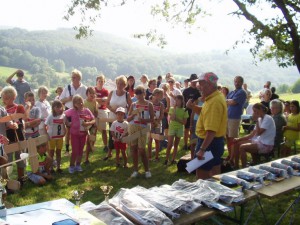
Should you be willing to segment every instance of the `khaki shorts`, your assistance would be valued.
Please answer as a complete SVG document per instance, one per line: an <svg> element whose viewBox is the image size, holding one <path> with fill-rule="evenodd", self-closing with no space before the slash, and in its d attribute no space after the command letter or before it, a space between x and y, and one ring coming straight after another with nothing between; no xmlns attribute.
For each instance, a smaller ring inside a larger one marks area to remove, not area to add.
<svg viewBox="0 0 300 225"><path fill-rule="evenodd" d="M140 136L140 137L136 139L131 141L130 145L133 146L139 145L138 146L138 148L142 148L145 149L146 147L146 145L147 135L144 135ZM128 131L129 135L130 135L143 129L145 128L139 125L131 124L129 124L129 128Z"/></svg>
<svg viewBox="0 0 300 225"><path fill-rule="evenodd" d="M59 149L61 150L63 146L63 138L59 138L61 139L51 139L49 142L49 148L50 150Z"/></svg>
<svg viewBox="0 0 300 225"><path fill-rule="evenodd" d="M239 119L228 119L227 126L227 136L230 138L238 138L239 136L239 129L241 120Z"/></svg>
<svg viewBox="0 0 300 225"><path fill-rule="evenodd" d="M109 111L105 110L101 110L101 108L98 112L98 117L96 121L97 129L99 131L107 130L107 122L101 122L100 123L99 118L108 118L108 115Z"/></svg>

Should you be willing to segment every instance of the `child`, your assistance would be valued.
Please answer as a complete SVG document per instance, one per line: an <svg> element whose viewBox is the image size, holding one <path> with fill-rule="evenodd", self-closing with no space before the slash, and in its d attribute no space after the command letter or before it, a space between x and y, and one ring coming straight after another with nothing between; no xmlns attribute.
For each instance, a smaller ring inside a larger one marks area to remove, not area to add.
<svg viewBox="0 0 300 225"><path fill-rule="evenodd" d="M55 98L55 100L59 100L60 96L61 95L63 91L63 87L59 86L58 86L55 92L57 94Z"/></svg>
<svg viewBox="0 0 300 225"><path fill-rule="evenodd" d="M169 158L171 149L174 142L174 147L172 159L171 164L175 164L177 163L176 158L178 147L181 137L183 137L184 126L186 122L188 117L188 113L184 107L183 109L184 103L184 99L182 95L178 95L176 96L175 97L175 106L170 108L169 114L170 116L170 120L168 136L168 144L166 154L166 159L164 163L164 165L168 165ZM175 142L174 140L175 137Z"/></svg>
<svg viewBox="0 0 300 225"><path fill-rule="evenodd" d="M31 138L29 137L34 138L39 136L39 126L41 122L41 113L40 108L34 106L35 104L34 94L30 91L24 94L25 104L25 128L25 135L26 139Z"/></svg>
<svg viewBox="0 0 300 225"><path fill-rule="evenodd" d="M162 134L162 120L164 116L164 106L162 102L161 101L163 97L163 89L155 88L152 93L151 101L153 105L154 111L154 121L151 125L151 133L158 134L158 135ZM158 161L159 159L160 144L160 140L155 140L155 151L156 149L155 156L155 160ZM152 140L151 136L149 136L148 147L148 155L150 161L152 157Z"/></svg>
<svg viewBox="0 0 300 225"><path fill-rule="evenodd" d="M295 100L292 100L290 103L290 109L291 113L288 115L287 122L287 126L284 126L283 128L285 140L285 144L283 149L282 150L282 155L280 156L284 157L289 156L291 152L291 148L295 143L296 140L299 139L300 123L300 113L299 101Z"/></svg>
<svg viewBox="0 0 300 225"><path fill-rule="evenodd" d="M61 161L61 152L63 145L63 139L65 135L66 131L65 123L66 124L67 123L65 115L63 114L64 108L63 104L58 100L54 100L52 104L52 114L50 114L47 118L45 122L46 129L49 136L49 154L52 159L54 159L54 151L56 154L56 164L57 168L56 172L58 173L62 173L62 171L60 167Z"/></svg>
<svg viewBox="0 0 300 225"><path fill-rule="evenodd" d="M92 113L88 108L84 108L83 103L83 98L79 95L75 95L72 100L73 104L73 108L65 111L65 115L68 117L71 122L70 127L71 142L72 148L72 152L70 160L69 173L73 174L75 171L79 172L83 171L81 167L81 163L83 152L84 147L86 142L87 133L87 128L95 123L94 115Z"/></svg>
<svg viewBox="0 0 300 225"><path fill-rule="evenodd" d="M47 134L46 130L45 129L45 124L44 122L49 115L50 115L51 111L51 106L49 102L47 101L48 91L47 87L43 86L41 86L38 90L38 92L37 92L39 100L35 102L35 106L39 108L40 108L41 114L41 122L39 126L39 134L42 135Z"/></svg>
<svg viewBox="0 0 300 225"><path fill-rule="evenodd" d="M52 160L51 158L47 156L46 151L47 153L47 143L40 144L42 145L37 146L38 159L39 163L39 167L37 172L35 173L32 172L31 167L29 164L27 167L27 173L28 179L32 181L34 184L43 185L45 184L47 180L52 180L53 178L50 172L50 169L52 165Z"/></svg>
<svg viewBox="0 0 300 225"><path fill-rule="evenodd" d="M98 109L98 113L97 118L108 118L108 115L109 111L107 108L106 104L107 98L109 94L108 90L103 87L105 83L105 76L103 75L97 76L96 83L97 81L95 89L97 98L96 97L96 102L97 100L99 106ZM105 122L101 122L97 120L97 129L102 135L102 139L104 146L104 147L103 151L107 152L108 150L108 146L107 129L107 123Z"/></svg>
<svg viewBox="0 0 300 225"><path fill-rule="evenodd" d="M127 149L126 143L124 143L121 141L123 137L127 136L128 134L128 122L126 121L124 121L125 113L125 108L121 107L120 107L116 109L116 114L117 120L113 122L110 128L111 134L113 138L114 142L114 146L116 150L116 166L119 167L120 167L120 159L119 157L120 153L120 149L124 160L124 168L128 168L127 160L128 162L126 151L126 147Z"/></svg>
<svg viewBox="0 0 300 225"><path fill-rule="evenodd" d="M3 88L1 95L2 100L6 110L8 114L13 114L18 113L25 114L25 110L23 105L14 103L15 100L17 95L17 92L15 88L11 86L7 86ZM7 129L6 131L6 135L9 140L10 143L14 143L25 140L24 133L24 126L23 124L24 122L22 118L18 119L20 120L13 121L17 124L17 129ZM19 161L21 162L17 162L17 167L18 179L21 183L22 186L24 178L24 173L26 165L24 161ZM14 154L16 160L20 159L20 153L21 152L17 151ZM13 161L13 153L9 153L8 156L8 161L11 162Z"/></svg>
<svg viewBox="0 0 300 225"><path fill-rule="evenodd" d="M94 87L88 87L86 91L87 98L88 99L84 100L84 107L88 108L93 114L95 118L96 117L98 113L98 104L95 97L96 97L96 92ZM89 164L89 153L94 150L94 146L96 138L96 132L97 130L95 126L94 125L89 128L89 130L87 139L86 150L86 158L85 163L86 165Z"/></svg>
<svg viewBox="0 0 300 225"><path fill-rule="evenodd" d="M129 135L139 131L147 127L147 124L153 122L154 115L152 103L145 99L145 88L139 85L135 90L135 94L137 98L137 102L134 102L130 107L128 114L129 115L127 120L130 122L129 129ZM136 139L131 142L131 148L133 160L134 171L130 177L134 178L138 176L138 158L140 154L140 156L144 166L146 179L151 177L151 173L149 170L149 164L147 155L145 150L147 137L144 135ZM136 112L137 109L141 110L141 112Z"/></svg>

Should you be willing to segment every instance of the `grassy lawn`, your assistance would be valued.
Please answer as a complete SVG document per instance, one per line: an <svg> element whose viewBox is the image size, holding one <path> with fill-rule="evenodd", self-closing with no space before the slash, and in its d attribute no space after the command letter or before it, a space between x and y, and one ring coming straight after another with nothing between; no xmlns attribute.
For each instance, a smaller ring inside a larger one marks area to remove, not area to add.
<svg viewBox="0 0 300 225"><path fill-rule="evenodd" d="M161 159L160 162L151 162L150 166L152 174L152 178L148 179L144 178L143 168L140 168L141 175L135 179L129 178L132 172L132 164L130 161L130 168L126 169L122 168L116 168L114 158L107 161L102 160L105 156L101 139L99 137L96 143L97 150L90 156L91 163L87 166L83 165L84 171L80 173L69 174L67 170L69 164L68 162L69 158L64 156L62 167L65 173L61 174L55 174L55 179L42 187L35 186L29 181L26 182L22 190L7 197L7 201L11 202L15 206L19 206L57 199L61 198L65 198L73 201L71 197L71 191L77 189L86 190L82 202L89 201L98 204L104 200L103 194L99 187L104 184L108 184L114 187L110 196L112 197L121 187L130 188L139 185L147 188L164 184L170 184L179 179L185 179L189 181L195 181L195 175L184 173L178 173L176 165L165 167L163 163L165 155L165 150L161 151L160 155ZM279 217L293 200L297 196L295 192L291 192L278 198L270 200L265 198L261 199L266 214L270 224L274 224ZM249 224L263 224L264 220L257 206ZM246 214L247 216L255 201L250 201L246 208ZM178 158L189 152L180 149ZM225 224L233 224L225 219L220 219ZM298 225L300 222L300 216L298 212L296 219ZM212 224L211 221L205 221L198 224ZM282 224L289 224L286 218Z"/></svg>

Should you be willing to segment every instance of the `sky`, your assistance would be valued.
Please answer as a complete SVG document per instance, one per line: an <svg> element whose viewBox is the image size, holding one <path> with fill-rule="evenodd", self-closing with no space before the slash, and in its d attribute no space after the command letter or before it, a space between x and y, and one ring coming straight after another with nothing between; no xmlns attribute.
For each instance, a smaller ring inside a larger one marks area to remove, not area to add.
<svg viewBox="0 0 300 225"><path fill-rule="evenodd" d="M102 11L102 16L93 27L93 29L110 33L123 37L132 38L135 33L147 32L151 28L155 27L164 33L168 42L166 49L178 52L198 52L212 50L226 50L232 48L236 40L241 40L244 29L248 29L251 25L245 19L241 19L227 14L237 9L232 1L224 0L209 1L205 6L212 15L201 19L199 22L201 26L199 29L193 29L190 35L181 27L177 27L172 29L166 24L160 21L153 19L149 12L150 6L154 1L139 0L134 3L130 0L123 7L104 7ZM71 0L4 0L0 0L0 27L18 27L30 30L51 30L64 27L72 27L80 22L79 17L73 17L70 22L62 19ZM241 48L247 46L239 46Z"/></svg>

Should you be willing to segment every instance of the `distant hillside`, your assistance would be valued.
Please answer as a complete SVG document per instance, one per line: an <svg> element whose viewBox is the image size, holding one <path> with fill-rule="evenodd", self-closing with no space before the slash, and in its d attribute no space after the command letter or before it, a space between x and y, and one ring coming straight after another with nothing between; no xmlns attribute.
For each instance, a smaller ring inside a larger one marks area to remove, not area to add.
<svg viewBox="0 0 300 225"><path fill-rule="evenodd" d="M299 75L295 68L282 69L278 68L274 62L267 62L259 63L258 66L253 65L253 60L248 51L242 50L234 50L227 55L223 52L218 51L206 52L195 54L176 54L162 50L158 50L141 45L134 41L122 38L109 34L96 32L93 37L82 40L75 40L75 31L68 29L60 29L52 31L29 31L16 28L10 29L0 30L0 66L5 66L25 69L34 74L36 73L42 75L49 74L42 79L34 81L38 84L44 81L53 86L58 85L52 79L53 70L57 72L69 72L74 68L79 68L83 70L85 81L92 84L95 82L95 78L99 73L103 73L108 77L112 79L121 74L132 74L138 77L143 73L147 74L151 77L156 77L160 74L164 74L170 71L175 74L179 74L182 81L192 73L200 73L206 71L213 71L219 75L221 83L232 87L232 81L234 76L239 75L243 76L251 89L258 91L266 80L271 80L275 86L284 83L290 85L298 79Z"/></svg>

